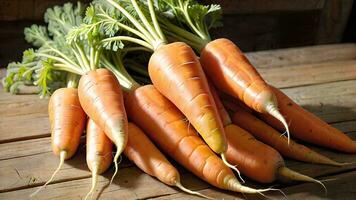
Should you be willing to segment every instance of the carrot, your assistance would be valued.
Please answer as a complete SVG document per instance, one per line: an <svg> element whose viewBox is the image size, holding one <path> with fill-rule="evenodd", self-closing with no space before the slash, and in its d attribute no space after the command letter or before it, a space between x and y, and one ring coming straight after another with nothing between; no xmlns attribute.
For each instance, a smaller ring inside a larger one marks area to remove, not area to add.
<svg viewBox="0 0 356 200"><path fill-rule="evenodd" d="M269 145L275 149L279 152L284 156L297 160L312 163L323 164L337 166L341 166L342 164L332 160L325 156L320 154L305 146L297 143L290 139L290 145L285 137L280 137L280 133L252 114L247 112L241 108L237 108L233 110L232 119L233 123L237 125L246 130L253 135L259 140Z"/></svg>
<svg viewBox="0 0 356 200"><path fill-rule="evenodd" d="M127 145L124 151L124 155L128 157L132 161L142 170L146 173L158 179L162 182L170 186L175 186L184 191L188 193L200 196L206 198L210 198L203 195L198 192L196 192L189 190L183 186L180 181L180 176L177 170L166 158L147 137L142 130L133 123L128 124L129 133L128 135L129 137Z"/></svg>
<svg viewBox="0 0 356 200"><path fill-rule="evenodd" d="M87 133L86 140L86 147L87 151L86 154L86 158L87 164L92 173L92 184L91 188L89 192L86 196L85 199L92 195L96 187L98 175L106 171L110 166L112 162L113 158L112 153L113 145L109 138L105 134L100 128L93 120L89 119L87 124L86 135Z"/></svg>
<svg viewBox="0 0 356 200"><path fill-rule="evenodd" d="M106 69L98 69L89 72L81 77L78 88L80 102L84 110L87 114L105 133L116 146L116 152L114 158L115 172L111 180L112 181L118 170L118 158L125 148L127 141L127 133L128 131L127 118L124 106L123 97L118 81L112 72Z"/></svg>
<svg viewBox="0 0 356 200"><path fill-rule="evenodd" d="M151 85L147 85L137 89L133 92L129 94L125 100L128 115L130 119L146 131L146 133L162 150L197 176L209 183L219 188L244 193L260 193L271 189L264 189L258 190L247 187L240 184L233 173L230 168L226 166L200 138L193 127L190 127L188 122L185 117L177 108L177 107L162 95Z"/></svg>
<svg viewBox="0 0 356 200"><path fill-rule="evenodd" d="M149 64L149 74L154 86L166 97L179 108L203 138L212 150L219 154L226 152L226 141L222 124L218 114L217 109L210 92L205 75L197 58L192 49L186 44L177 42L172 44L166 45L159 48L151 57Z"/></svg>
<svg viewBox="0 0 356 200"><path fill-rule="evenodd" d="M31 195L32 197L36 194L50 183L58 172L64 163L64 161L70 158L74 155L78 148L80 142L80 138L84 130L86 120L86 116L79 102L78 95L78 90L73 88L62 88L55 91L52 95L49 102L48 108L49 116L51 127L51 138L52 150L54 154L60 158L60 161L58 166L48 181Z"/></svg>
<svg viewBox="0 0 356 200"><path fill-rule="evenodd" d="M254 180L264 183L271 183L279 177L283 177L292 180L315 182L321 184L325 189L325 186L319 181L294 171L286 167L285 166L284 161L280 154L274 149L255 139L250 133L236 125L231 123L231 119L223 105L214 87L210 85L211 90L216 104L219 109L221 118L225 119L224 124L225 131L228 143L227 157L228 161L239 166L240 170L246 175ZM250 126L254 126L254 124L249 124ZM286 143L287 149L288 147L288 143ZM240 115L240 112L236 113Z"/></svg>
<svg viewBox="0 0 356 200"><path fill-rule="evenodd" d="M267 113L281 121L285 128L289 137L289 128L284 118L278 110L278 104L275 96L271 89L248 60L242 52L234 43L227 39L222 38L213 41L207 44L202 51L200 59L204 70L218 88L224 92L241 100L251 108L260 113Z"/></svg>
<svg viewBox="0 0 356 200"><path fill-rule="evenodd" d="M356 142L354 141L345 134L333 127L328 124L313 114L307 111L298 105L291 99L281 91L276 88L272 87L273 91L276 95L278 100L280 103L280 110L290 124L290 129L293 135L297 138L301 140L325 147L348 153L356 153ZM260 117L273 127L280 131L282 127L279 122L275 120L267 115L261 114Z"/></svg>

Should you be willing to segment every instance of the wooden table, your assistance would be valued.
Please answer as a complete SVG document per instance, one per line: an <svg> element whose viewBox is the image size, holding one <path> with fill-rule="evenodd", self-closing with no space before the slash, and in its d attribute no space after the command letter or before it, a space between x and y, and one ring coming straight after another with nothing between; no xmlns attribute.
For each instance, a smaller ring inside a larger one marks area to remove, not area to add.
<svg viewBox="0 0 356 200"><path fill-rule="evenodd" d="M355 139L356 135L356 44L341 44L248 53L248 56L268 82L281 88L298 103L349 135ZM0 91L0 199L27 199L31 193L48 179L58 163L58 158L51 153L49 123L47 113L47 100L41 100L35 95L21 95L15 96ZM323 190L319 185L308 183L274 183L275 187L280 188L285 192L289 200L296 199L356 199L356 165L350 165L342 167L334 167L319 165L314 165L288 160L286 165L295 170L324 181L328 190L328 194L326 198ZM109 187L105 188L113 172L112 168L100 178L96 195L100 194L100 199L198 199L198 197L190 196L174 188L166 186L155 179L143 173L125 158L120 165L120 170L113 184ZM37 195L34 199L81 199L89 189L91 180L85 161L85 146L82 145L78 153L64 165L52 184ZM179 167L182 177L183 184L189 188L220 199L264 199L258 195L242 195L213 188L185 170ZM318 151L340 162L356 162L356 155L337 153L320 148L312 147ZM271 185L259 185L249 180L247 185L257 187L266 187ZM280 193L275 192L267 194L278 199L283 198Z"/></svg>

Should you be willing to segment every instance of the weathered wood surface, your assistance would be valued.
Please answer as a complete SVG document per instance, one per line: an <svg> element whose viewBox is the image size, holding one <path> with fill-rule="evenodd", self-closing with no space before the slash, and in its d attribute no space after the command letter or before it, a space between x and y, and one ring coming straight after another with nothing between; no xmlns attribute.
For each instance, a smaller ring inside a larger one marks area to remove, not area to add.
<svg viewBox="0 0 356 200"><path fill-rule="evenodd" d="M328 61L332 61L349 60L356 59L356 44L352 43L347 44L341 44L321 45L305 47L292 48L272 50L261 51L255 52L250 52L246 53L246 55L252 63L258 68L268 68L272 69L278 67L299 65L320 63Z"/></svg>
<svg viewBox="0 0 356 200"><path fill-rule="evenodd" d="M284 91L298 103L349 135L356 140L356 77L354 77L356 69L354 58L355 45L349 44L344 46L337 46L344 54L334 55L333 59L325 59L318 50L314 56L304 52L313 52L316 48L324 52L333 52L332 46L311 47L285 50L291 54L284 53L280 50L249 53L252 63L261 63L260 72L270 83L287 87ZM26 199L36 188L47 180L58 163L58 158L53 155L51 151L49 133L49 126L47 114L47 99L40 100L36 95L25 95L17 96L6 94L1 90L0 95L0 199ZM112 186L103 190L110 179L113 169L109 170L99 181L98 192L103 189L99 199L142 199L146 198L161 199L190 199L195 198L163 184L141 172L128 161L124 159L120 166L118 177ZM85 163L85 146L81 145L80 151L74 157L65 164L53 183L35 197L37 199L81 199L88 190L91 179ZM340 168L320 165L314 165L288 160L287 165L291 168L322 180L336 177L338 180L326 181L329 191L329 199L346 199L352 195L356 186L355 177L356 165L348 165ZM210 187L185 170L179 167L182 174L182 181L188 187L214 197L230 199L246 199L242 196ZM288 195L288 199L310 198L319 199L324 199L322 188L318 185L290 183L277 185ZM316 150L340 162L356 162L356 155L343 154L312 146ZM309 78L301 76L302 72L314 75ZM259 199L262 197L248 195L247 199ZM281 198L280 194L271 192L270 196ZM290 65L284 60L280 61L280 56L290 60ZM273 75L273 73L283 74L283 78ZM296 54L301 55L299 60L295 58ZM265 63L269 58L273 58L271 62ZM250 180L248 185L255 185Z"/></svg>

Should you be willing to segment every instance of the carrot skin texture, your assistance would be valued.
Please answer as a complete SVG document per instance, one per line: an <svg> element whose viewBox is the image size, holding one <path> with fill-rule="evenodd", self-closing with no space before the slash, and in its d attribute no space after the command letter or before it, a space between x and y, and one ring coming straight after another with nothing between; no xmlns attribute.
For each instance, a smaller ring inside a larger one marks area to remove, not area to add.
<svg viewBox="0 0 356 200"><path fill-rule="evenodd" d="M78 90L73 88L62 88L55 91L52 95L49 101L48 109L50 122L51 126L51 141L53 153L57 156L59 156L61 151L65 151L66 155L65 159L69 159L74 155L78 147L80 142L80 138L84 130L86 122L86 115L81 106L79 101L78 94Z"/></svg>
<svg viewBox="0 0 356 200"><path fill-rule="evenodd" d="M289 145L286 138L281 136L279 132L271 127L261 120L256 117L251 113L249 113L242 108L236 107L235 112L232 116L233 123L246 130L253 135L259 140L269 145L275 149L284 156L297 160L312 163L322 164L326 164L338 166L340 164L322 155L303 145L297 143L292 140L291 139Z"/></svg>
<svg viewBox="0 0 356 200"><path fill-rule="evenodd" d="M250 107L259 112L266 114L267 102L277 104L276 98L268 85L262 78L257 71L248 60L242 52L234 43L227 39L221 38L208 43L201 52L200 61L204 70L211 79L217 88L230 95L241 100Z"/></svg>
<svg viewBox="0 0 356 200"><path fill-rule="evenodd" d="M274 181L277 177L278 169L284 166L284 162L282 158L279 153L272 148L262 143L257 140L249 133L235 124L232 124L232 120L224 107L214 87L210 83L210 87L216 104L219 110L220 118L225 119L223 122L227 139L228 144L228 148L226 154L227 160L231 163L237 165L238 169L244 174L254 180L264 183L269 183Z"/></svg>
<svg viewBox="0 0 356 200"><path fill-rule="evenodd" d="M148 68L150 77L154 85L161 93L178 107L191 123L196 130L200 133L204 140L214 152L219 154L226 152L226 140L221 120L219 117L217 109L208 86L207 80L197 57L192 49L186 44L181 42L177 42L162 46L155 51L151 57Z"/></svg>
<svg viewBox="0 0 356 200"><path fill-rule="evenodd" d="M87 125L86 150L87 148L86 158L87 164L89 168L92 173L92 185L90 190L85 197L85 200L89 198L94 192L97 184L98 179L98 175L103 173L109 168L113 160L112 152L113 148L113 145L111 141L97 124L93 120L89 119Z"/></svg>
<svg viewBox="0 0 356 200"><path fill-rule="evenodd" d="M117 155L121 154L127 142L128 123L124 105L122 91L116 78L108 69L97 69L97 70L89 72L81 77L78 88L80 102L84 110L87 114L105 133L116 146L117 148ZM119 156L115 156L115 158Z"/></svg>
<svg viewBox="0 0 356 200"><path fill-rule="evenodd" d="M280 112L285 116L287 120L290 125L290 129L293 136L301 140L325 147L348 153L356 153L356 142L354 141L345 134L328 124L313 114L307 111L297 104L280 90L276 88L272 87L274 93L275 93L279 103ZM260 117L270 125L280 131L283 131L283 128L280 122L269 116L264 114L259 114Z"/></svg>
<svg viewBox="0 0 356 200"><path fill-rule="evenodd" d="M179 173L176 169L157 148L148 138L142 130L133 123L129 123L128 126L128 141L127 145L124 150L124 155L128 157L132 161L142 170L146 173L158 179L162 182L166 184L171 186L175 186L177 182L180 182L180 177Z"/></svg>
<svg viewBox="0 0 356 200"><path fill-rule="evenodd" d="M222 189L231 189L237 180L230 168L227 167L200 138L193 127L189 126L188 122L185 120L185 116L178 110L178 108L162 95L151 85L147 85L137 89L132 93L128 95L126 101L127 112L130 119L145 130L148 136L164 151L178 162L202 179L215 186Z"/></svg>
<svg viewBox="0 0 356 200"><path fill-rule="evenodd" d="M97 174L101 174L107 170L110 166L112 162L113 158L112 153L113 149L113 145L111 141L102 130L93 120L89 119L87 124L86 135L87 133L86 140L86 151L87 149L86 158L87 164L90 170L93 171L93 168L96 168Z"/></svg>
<svg viewBox="0 0 356 200"><path fill-rule="evenodd" d="M276 180L278 171L279 168L284 166L284 162L283 159L277 151L255 139L251 134L237 126L233 124L231 124L225 127L225 131L228 142L228 149L226 154L228 161L232 163L237 165L240 171L247 176L252 179L262 183L270 183Z"/></svg>
<svg viewBox="0 0 356 200"><path fill-rule="evenodd" d="M217 92L217 91L213 85L209 82L209 86L215 103L217 107L219 115L222 121L224 127L232 123L232 121L229 114L225 108Z"/></svg>

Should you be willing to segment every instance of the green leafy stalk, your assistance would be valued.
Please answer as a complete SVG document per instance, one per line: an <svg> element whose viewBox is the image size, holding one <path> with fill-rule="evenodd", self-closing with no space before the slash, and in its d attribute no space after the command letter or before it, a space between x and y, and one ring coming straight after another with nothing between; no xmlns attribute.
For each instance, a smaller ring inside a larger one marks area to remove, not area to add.
<svg viewBox="0 0 356 200"><path fill-rule="evenodd" d="M208 5L204 5L200 4L195 0L158 0L158 4L157 9L160 16L159 21L165 33L175 40L183 41L189 44L199 51L209 42L211 41L211 37L208 31L212 28L218 27L222 26L221 20L222 16L222 11L220 5L214 4ZM186 30L187 28L191 31Z"/></svg>

